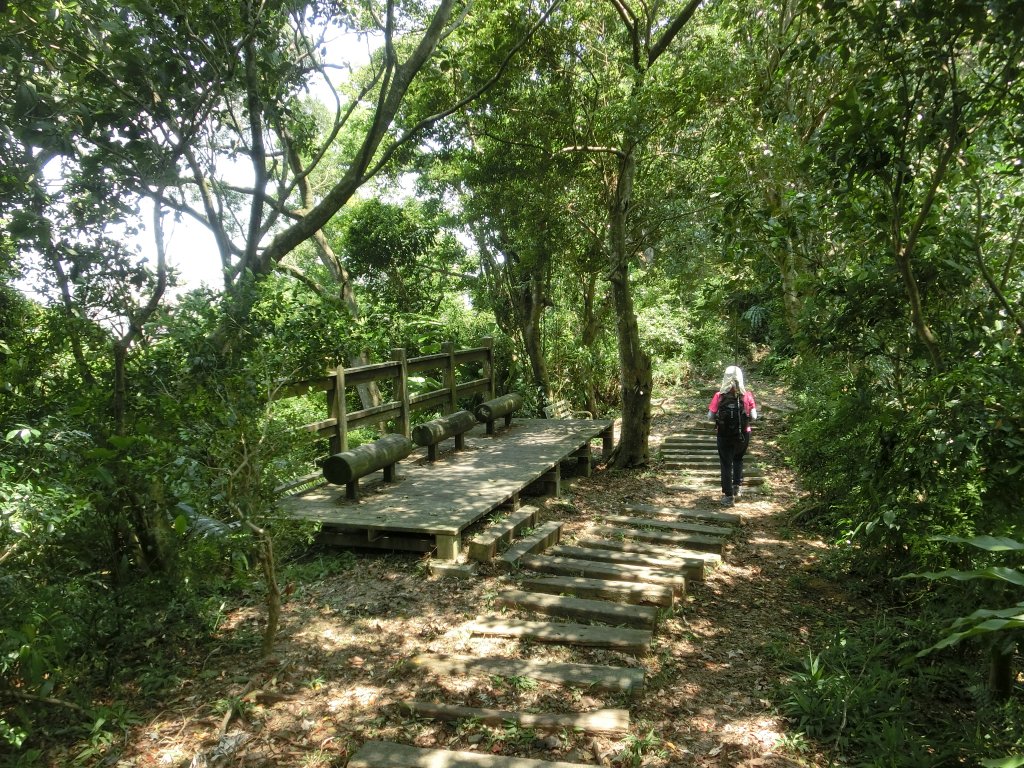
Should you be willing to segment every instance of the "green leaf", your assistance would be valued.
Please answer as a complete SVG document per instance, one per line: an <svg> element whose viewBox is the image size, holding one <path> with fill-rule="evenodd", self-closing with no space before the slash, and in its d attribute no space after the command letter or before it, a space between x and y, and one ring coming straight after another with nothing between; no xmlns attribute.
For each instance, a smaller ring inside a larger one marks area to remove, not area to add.
<svg viewBox="0 0 1024 768"><path fill-rule="evenodd" d="M40 436L40 431L25 425L20 425L7 433L5 439L9 442L19 441L25 444Z"/></svg>
<svg viewBox="0 0 1024 768"><path fill-rule="evenodd" d="M1009 756L1005 758L989 759L983 760L979 763L986 768L1018 768L1024 765L1024 756Z"/></svg>
<svg viewBox="0 0 1024 768"><path fill-rule="evenodd" d="M1017 570L1003 567L992 567L981 570L965 571L952 569L936 572L929 572L910 574L900 578L923 578L934 581L948 578L960 581L969 581L979 579L986 579L1004 581L1020 586L1024 586L1024 574Z"/></svg>
<svg viewBox="0 0 1024 768"><path fill-rule="evenodd" d="M991 619L980 623L966 631L951 633L932 646L916 654L920 658L934 651L949 647L965 639L979 635L997 632L1014 631L1024 629L1024 612L1014 617L1006 619Z"/></svg>
<svg viewBox="0 0 1024 768"><path fill-rule="evenodd" d="M1024 544L1009 538L1005 537L979 536L967 538L955 536L933 536L931 540L968 544L984 550L993 552L1004 551L1024 551Z"/></svg>
<svg viewBox="0 0 1024 768"><path fill-rule="evenodd" d="M126 436L121 436L115 435L108 438L111 445L120 450L124 450L130 447L137 442L137 438Z"/></svg>

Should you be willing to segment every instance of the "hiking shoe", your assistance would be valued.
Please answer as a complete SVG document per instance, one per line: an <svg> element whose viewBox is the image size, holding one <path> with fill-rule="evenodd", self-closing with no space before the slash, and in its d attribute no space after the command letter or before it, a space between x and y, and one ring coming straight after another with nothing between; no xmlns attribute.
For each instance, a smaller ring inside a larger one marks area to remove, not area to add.
<svg viewBox="0 0 1024 768"><path fill-rule="evenodd" d="M734 485L734 498L738 500L741 496L741 486L739 485Z"/></svg>
<svg viewBox="0 0 1024 768"><path fill-rule="evenodd" d="M729 496L723 495L720 503L724 506L733 506L735 503L733 496Z"/></svg>

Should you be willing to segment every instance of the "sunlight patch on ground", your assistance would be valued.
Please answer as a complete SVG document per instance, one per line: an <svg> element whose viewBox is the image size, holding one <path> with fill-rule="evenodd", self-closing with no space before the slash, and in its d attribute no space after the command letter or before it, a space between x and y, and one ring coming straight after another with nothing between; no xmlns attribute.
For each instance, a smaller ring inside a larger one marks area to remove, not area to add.
<svg viewBox="0 0 1024 768"><path fill-rule="evenodd" d="M184 761L188 760L189 756L186 750L181 745L174 745L158 752L156 758L159 765L164 766L178 766Z"/></svg>
<svg viewBox="0 0 1024 768"><path fill-rule="evenodd" d="M761 751L771 751L785 735L779 729L778 723L771 717L756 717L741 718L730 721L721 730L724 739L740 744L746 747L755 747Z"/></svg>
<svg viewBox="0 0 1024 768"><path fill-rule="evenodd" d="M342 694L331 699L328 703L328 709L332 712L357 709L363 709L373 706L381 695L381 687L356 684L346 689Z"/></svg>
<svg viewBox="0 0 1024 768"><path fill-rule="evenodd" d="M749 540L751 544L773 546L789 549L794 549L796 545L793 541L785 539L775 538L754 534ZM801 539L800 544L800 550L815 549L823 552L827 551L828 547L825 543L819 540L805 539Z"/></svg>
<svg viewBox="0 0 1024 768"><path fill-rule="evenodd" d="M327 626L317 631L317 635L321 640L326 641L322 646L325 650L337 650L343 647L352 641L351 634L345 631L339 631L337 627Z"/></svg>

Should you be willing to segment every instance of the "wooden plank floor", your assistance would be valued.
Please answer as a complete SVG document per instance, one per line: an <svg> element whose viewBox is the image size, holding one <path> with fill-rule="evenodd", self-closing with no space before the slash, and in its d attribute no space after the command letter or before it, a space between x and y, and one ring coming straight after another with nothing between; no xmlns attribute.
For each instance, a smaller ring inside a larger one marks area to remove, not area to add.
<svg viewBox="0 0 1024 768"><path fill-rule="evenodd" d="M583 419L559 420L515 418L508 429L500 421L495 435L487 436L482 425L467 433L465 450L451 453L452 440L439 446L443 452L436 462L414 461L415 455L397 466L397 483L375 485L357 501L346 500L344 486L322 486L281 501L281 510L290 518L318 521L326 525L376 532L399 532L440 536L457 536L471 524L510 499L583 446L611 429L612 421Z"/></svg>

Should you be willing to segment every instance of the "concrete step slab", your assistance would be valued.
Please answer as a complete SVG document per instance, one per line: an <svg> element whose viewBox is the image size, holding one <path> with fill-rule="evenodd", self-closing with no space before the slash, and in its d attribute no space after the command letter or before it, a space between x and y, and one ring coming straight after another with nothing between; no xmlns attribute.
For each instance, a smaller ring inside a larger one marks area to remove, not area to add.
<svg viewBox="0 0 1024 768"><path fill-rule="evenodd" d="M647 654L654 636L649 630L542 621L526 621L494 616L481 618L469 624L470 632L475 635L519 638L540 642L616 650L637 655Z"/></svg>
<svg viewBox="0 0 1024 768"><path fill-rule="evenodd" d="M411 660L412 664L440 675L464 675L486 677L499 676L508 678L523 677L569 686L576 686L600 691L619 692L631 695L642 692L645 680L645 671L639 668L490 657L420 654Z"/></svg>
<svg viewBox="0 0 1024 768"><path fill-rule="evenodd" d="M557 575L607 579L611 581L627 581L671 586L678 597L685 594L686 578L677 572L649 567L599 562L582 559L543 555L530 555L523 558L521 563L524 568L541 573Z"/></svg>
<svg viewBox="0 0 1024 768"><path fill-rule="evenodd" d="M346 764L350 768L591 768L583 764L481 754L475 752L420 748L389 742L371 740L365 742Z"/></svg>
<svg viewBox="0 0 1024 768"><path fill-rule="evenodd" d="M495 606L513 608L575 621L592 622L594 621L613 626L625 626L643 629L654 629L658 613L657 608L650 606L618 603L600 599L583 598L522 590L505 590L495 597Z"/></svg>
<svg viewBox="0 0 1024 768"><path fill-rule="evenodd" d="M676 519L692 519L705 520L726 525L742 525L742 514L735 512L677 507L637 503L628 503L623 507L626 511L644 515L658 515Z"/></svg>

